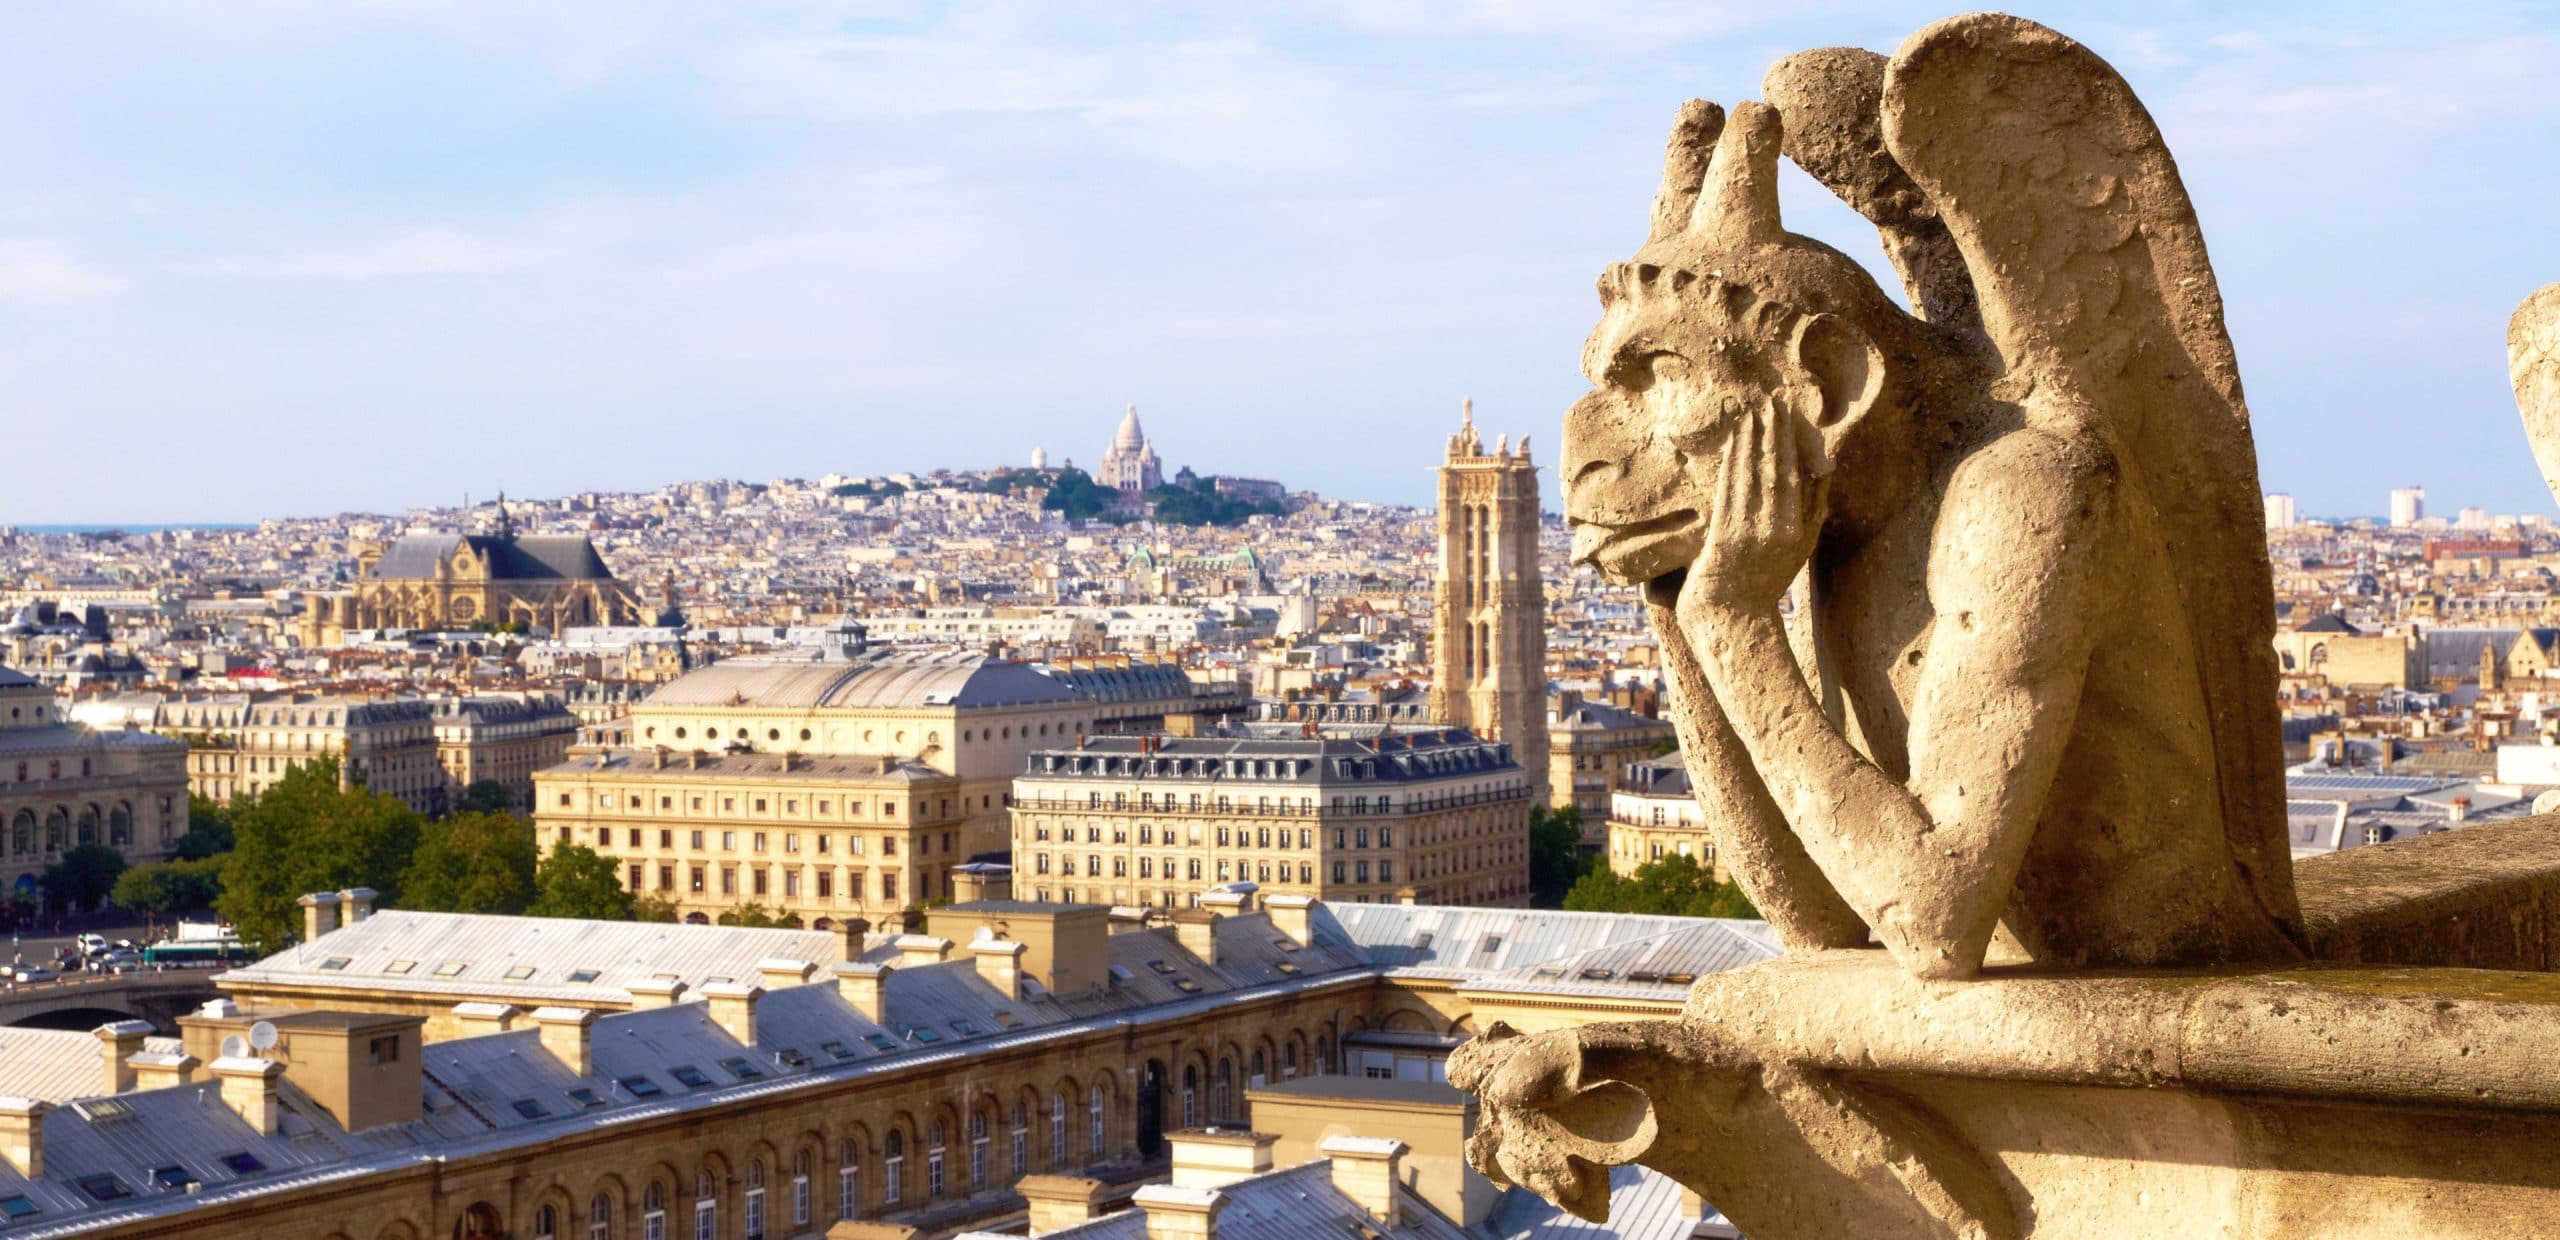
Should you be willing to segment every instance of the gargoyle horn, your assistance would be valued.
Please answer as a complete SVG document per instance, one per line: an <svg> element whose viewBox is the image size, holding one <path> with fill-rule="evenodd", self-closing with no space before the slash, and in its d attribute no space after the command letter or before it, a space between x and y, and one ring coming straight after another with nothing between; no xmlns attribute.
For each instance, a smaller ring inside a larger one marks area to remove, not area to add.
<svg viewBox="0 0 2560 1240"><path fill-rule="evenodd" d="M1717 140L1688 226L1715 249L1780 244L1785 240L1777 193L1777 164L1782 148L1782 122L1776 109L1758 101L1739 102Z"/></svg>

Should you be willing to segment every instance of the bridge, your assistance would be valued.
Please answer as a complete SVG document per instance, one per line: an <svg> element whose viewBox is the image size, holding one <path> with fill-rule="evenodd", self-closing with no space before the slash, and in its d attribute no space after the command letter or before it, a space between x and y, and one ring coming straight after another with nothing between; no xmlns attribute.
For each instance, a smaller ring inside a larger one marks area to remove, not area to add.
<svg viewBox="0 0 2560 1240"><path fill-rule="evenodd" d="M140 971L102 975L70 974L52 982L0 983L0 1026L85 1030L115 1021L141 1018L166 1033L176 1031L175 1018L219 996L212 982L221 970L205 968Z"/></svg>

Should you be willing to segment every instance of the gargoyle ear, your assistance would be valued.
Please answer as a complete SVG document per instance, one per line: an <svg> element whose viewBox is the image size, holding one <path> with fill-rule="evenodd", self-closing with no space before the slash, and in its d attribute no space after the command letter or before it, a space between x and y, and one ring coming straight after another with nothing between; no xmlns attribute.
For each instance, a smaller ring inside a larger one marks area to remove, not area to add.
<svg viewBox="0 0 2560 1240"><path fill-rule="evenodd" d="M1826 475L1838 458L1841 443L1881 398L1886 362L1879 347L1864 333L1833 314L1813 314L1801 320L1791 345L1796 365L1813 380L1821 395L1821 408L1811 421L1821 440L1821 460L1817 474Z"/></svg>

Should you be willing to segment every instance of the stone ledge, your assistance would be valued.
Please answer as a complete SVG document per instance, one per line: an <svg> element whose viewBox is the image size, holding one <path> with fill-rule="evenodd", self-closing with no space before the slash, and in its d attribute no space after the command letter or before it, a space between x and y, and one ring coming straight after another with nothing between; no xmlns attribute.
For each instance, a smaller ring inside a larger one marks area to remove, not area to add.
<svg viewBox="0 0 2560 1240"><path fill-rule="evenodd" d="M1996 968L1969 982L1928 982L1905 975L1881 950L1794 954L1701 980L1691 995L1683 1021L1762 1058L1846 1072L2125 1087L2168 1087L2380 1102L2560 1111L2560 974L2328 965L2246 970L2062 973Z"/></svg>
<svg viewBox="0 0 2560 1240"><path fill-rule="evenodd" d="M2475 825L2411 840L2355 848L2298 862L2294 873L2314 958L2346 962L2448 965L2469 968L2550 970L2560 966L2553 944L2560 943L2560 813Z"/></svg>

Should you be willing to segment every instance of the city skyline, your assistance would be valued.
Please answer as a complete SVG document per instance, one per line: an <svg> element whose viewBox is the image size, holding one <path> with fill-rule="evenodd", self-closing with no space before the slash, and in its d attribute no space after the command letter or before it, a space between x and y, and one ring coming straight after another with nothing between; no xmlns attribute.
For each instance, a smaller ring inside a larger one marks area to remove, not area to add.
<svg viewBox="0 0 2560 1240"><path fill-rule="evenodd" d="M1133 5L1068 22L1042 13L805 6L744 17L676 8L351 14L293 6L157 12L145 23L87 7L24 15L1 59L0 153L14 170L0 205L0 379L27 459L113 459L115 473L49 468L12 487L0 524L216 522L451 503L462 495L644 491L675 480L872 474L1098 457L1121 406L1136 402L1173 465L1272 478L1346 499L1427 504L1426 460L1461 395L1476 397L1486 429L1553 444L1594 310L1589 281L1642 232L1624 204L1650 185L1677 101L1752 97L1780 38L1889 48L1932 10L1636 7L1599 32L1576 6L1313 6L1204 13ZM2157 8L2138 25L2070 4L2045 12L2111 59L2155 108L2205 220L2251 396L2264 484L2313 514L2364 515L2413 476L2495 513L2551 512L2518 430L2499 350L2507 310L2560 267L2560 244L2531 217L2551 174L2500 152L2548 148L2560 132L2535 76L2560 50L2550 19L2498 7L2441 6L2409 17L2287 6ZM1790 173L1789 219L1880 268L1870 229ZM2362 257L2390 235L2391 263Z"/></svg>

